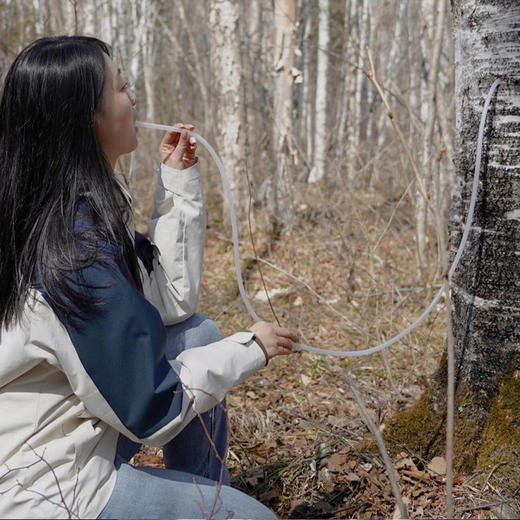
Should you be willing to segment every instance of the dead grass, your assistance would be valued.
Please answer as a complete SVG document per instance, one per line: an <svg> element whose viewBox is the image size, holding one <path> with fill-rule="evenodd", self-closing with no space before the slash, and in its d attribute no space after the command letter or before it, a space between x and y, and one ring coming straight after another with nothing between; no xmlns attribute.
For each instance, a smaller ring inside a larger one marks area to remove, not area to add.
<svg viewBox="0 0 520 520"><path fill-rule="evenodd" d="M271 361L270 366L230 392L228 399L231 439L228 459L233 485L260 499L282 517L314 518L337 517L393 517L396 507L380 456L358 450L369 434L345 381L347 370L352 375L377 425L395 412L414 403L437 366L445 341L444 311L441 305L417 330L382 354L346 360L303 353ZM415 265L415 244L412 211L397 193L385 191L343 193L326 186L298 185L294 191L296 226L275 239L266 229L261 207L255 210L255 239L260 256L280 269L261 263L268 289L285 289L283 296L273 299L274 310L283 324L297 330L302 342L323 348L357 349L370 347L396 334L418 316L432 297L436 264L435 244L431 243L431 263L425 279L419 279ZM223 229L216 189L209 181L207 242L200 311L213 317L225 335L247 328L252 323L239 297L234 272L230 231ZM412 517L444 517L444 477L428 469L427 463L403 447L403 452L395 461L402 492ZM464 518L499 518L508 507L520 513L519 504L509 503L490 482L479 488L471 486L471 477L455 476L455 502L457 516ZM263 289L246 229L241 236L242 271L250 298ZM274 320L267 305L253 298L252 303L258 314L268 320ZM154 463L159 456L145 449L140 463ZM138 216L142 215L141 228L147 213L147 207L139 208Z"/></svg>

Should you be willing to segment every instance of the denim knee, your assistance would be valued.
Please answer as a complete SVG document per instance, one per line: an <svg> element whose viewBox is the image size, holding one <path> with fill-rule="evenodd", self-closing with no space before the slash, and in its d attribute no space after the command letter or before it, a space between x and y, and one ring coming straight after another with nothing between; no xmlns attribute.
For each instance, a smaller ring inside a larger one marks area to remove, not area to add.
<svg viewBox="0 0 520 520"><path fill-rule="evenodd" d="M210 318L202 314L198 314L194 315L200 320L200 333L205 337L208 344L221 340L223 337L221 332L219 328L215 322Z"/></svg>

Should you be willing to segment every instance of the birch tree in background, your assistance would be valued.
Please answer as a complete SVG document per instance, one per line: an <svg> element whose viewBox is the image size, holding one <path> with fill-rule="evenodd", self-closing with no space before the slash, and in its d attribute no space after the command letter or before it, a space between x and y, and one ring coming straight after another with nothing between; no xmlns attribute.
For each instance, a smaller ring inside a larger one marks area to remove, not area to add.
<svg viewBox="0 0 520 520"><path fill-rule="evenodd" d="M303 64L303 85L301 102L303 106L301 111L302 115L302 121L301 130L303 134L302 141L306 144L307 162L312 165L314 158L314 117L315 113L314 108L315 77L312 73L312 69L311 65L313 56L313 47L311 43L313 16L313 4L310 2L303 2L302 9L302 15L304 27L302 44Z"/></svg>
<svg viewBox="0 0 520 520"><path fill-rule="evenodd" d="M359 42L357 64L357 69L353 83L352 104L349 112L351 116L349 120L348 174L348 179L349 183L353 181L356 171L359 166L359 160L362 118L363 106L362 107L364 77L363 73L364 59L366 52L366 45L368 28L369 10L369 0L363 0L361 14L361 18L358 17L358 32Z"/></svg>
<svg viewBox="0 0 520 520"><path fill-rule="evenodd" d="M416 212L416 219L419 269L423 270L426 265L427 206L427 202L424 197L425 193L431 193L432 189L434 134L434 125L436 121L436 110L435 106L439 73L440 55L442 46L446 0L440 0L435 4L437 10L435 18L435 24L431 31L431 37L432 45L430 51L430 56L427 79L424 84L422 111L424 126L422 137L422 187L417 189ZM440 232L438 240L443 241L444 235ZM447 246L442 242L441 246L443 253Z"/></svg>
<svg viewBox="0 0 520 520"><path fill-rule="evenodd" d="M216 148L226 169L238 216L244 215L248 197L245 176L245 131L242 127L244 112L242 89L243 74L240 61L239 20L239 9L233 0L212 0L210 6L210 23L214 45L212 51L212 62L213 76L217 98L213 100L217 108L216 142L218 143ZM227 206L224 201L224 216L228 215Z"/></svg>
<svg viewBox="0 0 520 520"><path fill-rule="evenodd" d="M318 48L316 92L315 125L314 150L314 164L309 175L308 182L311 183L321 180L325 175L325 171L327 160L327 144L329 132L327 130L327 93L329 32L329 0L319 0Z"/></svg>
<svg viewBox="0 0 520 520"><path fill-rule="evenodd" d="M282 224L290 227L293 210L292 199L292 181L290 174L291 144L289 140L292 129L292 71L294 64L294 34L296 10L295 0L277 0L274 5L274 88L273 139L275 163L274 168L275 174L272 178L272 190L271 197L272 209L277 225Z"/></svg>
<svg viewBox="0 0 520 520"><path fill-rule="evenodd" d="M353 55L352 51L353 47L351 39L351 26L353 22L354 12L351 12L352 6L356 3L351 0L345 0L344 11L343 37L342 54L342 76L340 92L340 104L338 108L338 113L336 134L337 138L335 149L336 158L338 163L338 173L341 173L341 165L343 162L346 149L345 143L346 135L346 129L348 117L349 97L349 80L352 74L352 67Z"/></svg>

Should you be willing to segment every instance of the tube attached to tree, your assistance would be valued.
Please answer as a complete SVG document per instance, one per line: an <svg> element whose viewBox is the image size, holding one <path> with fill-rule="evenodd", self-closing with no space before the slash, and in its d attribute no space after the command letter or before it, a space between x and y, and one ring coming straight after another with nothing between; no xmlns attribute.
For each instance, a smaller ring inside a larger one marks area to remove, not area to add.
<svg viewBox="0 0 520 520"><path fill-rule="evenodd" d="M210 144L201 136L195 132L188 131L188 133L202 143L217 165L228 202L232 229L232 236L236 274L239 291L246 309L255 321L261 321L251 305L245 290L241 272L238 239L238 232L232 194L223 163ZM458 265L467 241L472 224L478 191L483 139L487 114L492 97L501 80L497 78L492 85L486 98L482 114L479 128L475 166L470 203L464 229L463 235L453 262L446 276L451 279ZM322 349L303 344L294 344L297 349L313 353L338 357L357 357L379 352L400 340L416 328L431 312L440 299L446 288L447 282L445 281L441 288L428 306L414 322L392 338L380 344L370 348L356 351L341 351ZM137 121L136 126L159 130L181 132L179 128L174 126Z"/></svg>

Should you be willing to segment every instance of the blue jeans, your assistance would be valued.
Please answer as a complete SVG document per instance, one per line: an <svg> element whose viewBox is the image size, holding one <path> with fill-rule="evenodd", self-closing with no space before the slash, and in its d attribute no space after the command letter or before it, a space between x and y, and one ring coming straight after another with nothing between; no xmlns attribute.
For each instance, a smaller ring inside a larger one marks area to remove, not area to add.
<svg viewBox="0 0 520 520"><path fill-rule="evenodd" d="M113 493L99 518L270 518L276 518L270 510L249 496L229 486L229 474L226 466L222 467L209 441L199 418L195 418L171 441L163 447L164 461L167 469L134 467L127 463L139 448L139 445L120 435L115 463L117 470L117 480ZM197 314L185 321L167 328L166 357L172 360L185 349L209 344L222 338L220 331L214 322L205 316ZM201 415L221 459L225 457L227 442L227 417L222 404Z"/></svg>

